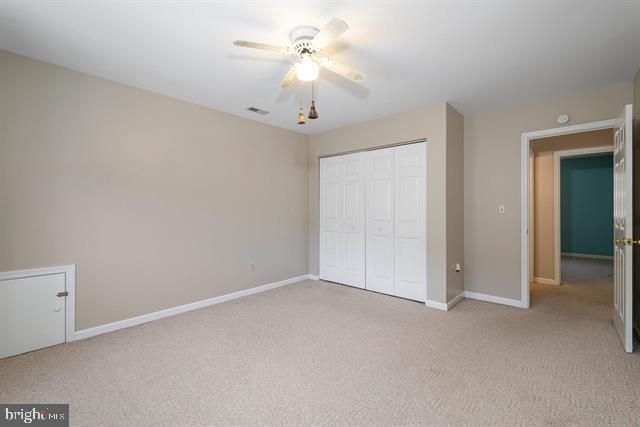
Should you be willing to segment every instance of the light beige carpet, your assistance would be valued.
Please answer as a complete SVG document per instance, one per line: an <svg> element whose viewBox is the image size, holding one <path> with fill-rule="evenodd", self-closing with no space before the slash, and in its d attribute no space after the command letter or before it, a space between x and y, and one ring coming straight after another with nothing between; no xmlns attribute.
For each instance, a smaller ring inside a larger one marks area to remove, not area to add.
<svg viewBox="0 0 640 427"><path fill-rule="evenodd" d="M575 263L566 270L567 286L533 285L533 309L525 310L465 299L449 313L430 309L421 304L338 285L308 281L125 330L0 361L0 402L70 402L72 425L333 424L526 425L638 425L640 421L640 354L624 354L611 322L610 264L585 263L586 273Z"/></svg>

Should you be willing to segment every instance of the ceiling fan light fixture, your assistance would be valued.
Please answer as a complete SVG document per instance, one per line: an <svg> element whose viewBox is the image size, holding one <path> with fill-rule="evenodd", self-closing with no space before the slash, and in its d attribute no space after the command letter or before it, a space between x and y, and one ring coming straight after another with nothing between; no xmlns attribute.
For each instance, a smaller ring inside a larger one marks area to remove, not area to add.
<svg viewBox="0 0 640 427"><path fill-rule="evenodd" d="M311 26L304 26L296 27L290 34L290 45L282 46L239 40L232 42L236 46L269 51L286 55L291 58L294 62L281 82L281 87L285 89L292 85L296 79L307 82L317 79L320 67L353 81L359 82L365 78L364 74L346 65L327 57L322 58L319 56L324 49L347 30L349 26L344 20L333 18L319 29Z"/></svg>
<svg viewBox="0 0 640 427"><path fill-rule="evenodd" d="M317 63L312 60L308 55L304 55L299 63L294 64L297 78L302 81L312 81L317 79L319 71L319 67Z"/></svg>

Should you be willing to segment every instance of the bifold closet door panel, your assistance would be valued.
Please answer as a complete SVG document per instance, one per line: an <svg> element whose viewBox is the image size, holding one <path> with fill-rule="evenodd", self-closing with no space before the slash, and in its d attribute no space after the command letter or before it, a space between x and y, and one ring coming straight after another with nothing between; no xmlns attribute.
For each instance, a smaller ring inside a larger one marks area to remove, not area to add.
<svg viewBox="0 0 640 427"><path fill-rule="evenodd" d="M340 245L341 237L344 191L342 183L344 178L344 160L336 157L334 158L320 159L320 256L319 269L320 277L327 280L336 280L341 278L344 267L344 247Z"/></svg>
<svg viewBox="0 0 640 427"><path fill-rule="evenodd" d="M378 292L394 295L394 147L385 149L375 150L366 153L367 178L366 209L366 235L366 289Z"/></svg>
<svg viewBox="0 0 640 427"><path fill-rule="evenodd" d="M364 288L365 284L365 240L364 169L362 152L348 155L320 159L320 275L322 279Z"/></svg>
<svg viewBox="0 0 640 427"><path fill-rule="evenodd" d="M395 147L394 158L394 191L395 195L394 214L394 253L395 265L394 274L395 296L426 302L426 142Z"/></svg>
<svg viewBox="0 0 640 427"><path fill-rule="evenodd" d="M364 153L355 153L343 156L345 161L344 198L344 210L343 237L345 250L344 265L345 283L360 288L365 288L365 227L366 223L365 216L365 194Z"/></svg>

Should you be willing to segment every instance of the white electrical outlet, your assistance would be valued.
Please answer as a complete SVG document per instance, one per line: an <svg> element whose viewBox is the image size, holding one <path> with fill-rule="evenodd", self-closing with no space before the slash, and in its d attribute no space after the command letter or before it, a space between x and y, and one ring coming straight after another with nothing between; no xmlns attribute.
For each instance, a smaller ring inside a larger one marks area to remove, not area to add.
<svg viewBox="0 0 640 427"><path fill-rule="evenodd" d="M254 272L256 269L256 265L253 263L251 263L250 266L250 271Z"/></svg>
<svg viewBox="0 0 640 427"><path fill-rule="evenodd" d="M502 215L503 214L505 214L505 205L499 205L498 208L498 213Z"/></svg>

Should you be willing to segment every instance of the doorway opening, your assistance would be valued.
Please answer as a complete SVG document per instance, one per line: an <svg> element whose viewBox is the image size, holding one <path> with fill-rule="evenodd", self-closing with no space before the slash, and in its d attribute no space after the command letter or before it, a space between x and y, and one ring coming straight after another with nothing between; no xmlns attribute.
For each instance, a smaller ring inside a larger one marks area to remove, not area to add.
<svg viewBox="0 0 640 427"><path fill-rule="evenodd" d="M530 283L561 284L561 233L555 234L554 230L561 230L560 209L556 212L553 205L559 205L559 191L554 190L560 186L560 164L562 156L554 154L563 151L573 151L576 156L591 154L588 150L597 150L610 151L613 139L603 147L603 138L612 132L618 124L618 119L607 120L525 133L522 134L522 251L522 302L525 307L530 307ZM536 194L535 187L546 189ZM558 174L554 172L558 163ZM584 150L582 153L573 150ZM591 138L583 138L587 134ZM589 140L585 145L585 139Z"/></svg>
<svg viewBox="0 0 640 427"><path fill-rule="evenodd" d="M562 265L569 264L576 266L582 264L569 261L574 258L612 262L613 252L613 129L603 129L535 139L530 141L530 172L529 189L530 199L529 216L530 230L529 281L541 284L559 285L565 283Z"/></svg>
<svg viewBox="0 0 640 427"><path fill-rule="evenodd" d="M529 187L531 235L530 270L531 292L537 298L559 297L558 293L550 291L547 285L562 285L574 287L572 295L576 298L599 302L609 306L613 298L613 128L535 139L530 141L531 163Z"/></svg>

